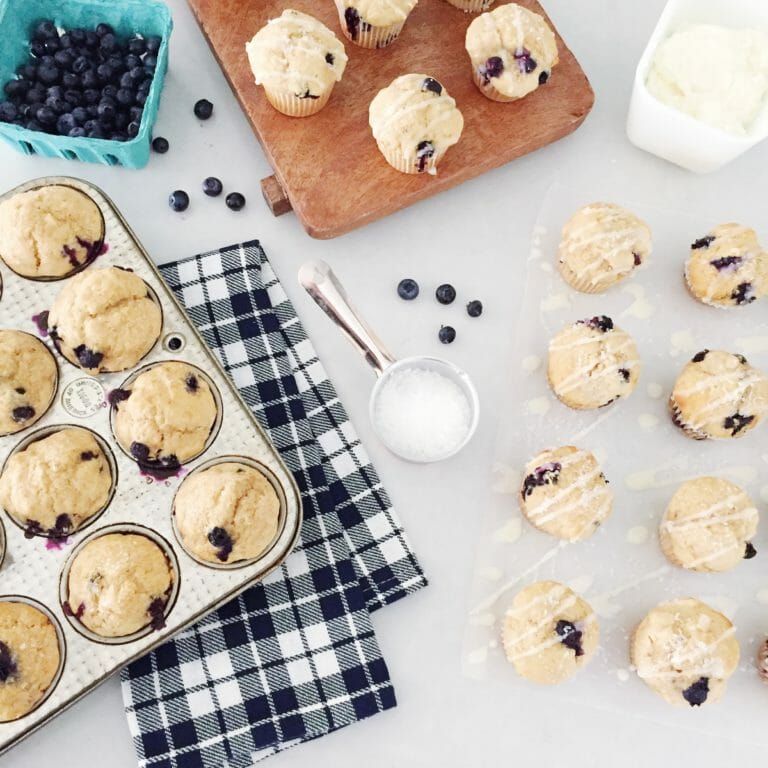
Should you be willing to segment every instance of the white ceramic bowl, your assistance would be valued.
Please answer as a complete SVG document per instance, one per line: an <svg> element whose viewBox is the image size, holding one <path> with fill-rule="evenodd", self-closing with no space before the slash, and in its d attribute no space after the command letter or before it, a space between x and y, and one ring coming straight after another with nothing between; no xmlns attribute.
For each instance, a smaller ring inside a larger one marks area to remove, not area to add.
<svg viewBox="0 0 768 768"><path fill-rule="evenodd" d="M763 110L746 136L735 136L704 123L656 99L647 89L646 81L655 52L662 41L683 27L696 23L714 24L734 28L751 28L768 32L768 0L669 0L663 12L637 67L627 123L627 133L631 142L640 148L694 172L705 173L717 170L768 137L768 103Z"/></svg>

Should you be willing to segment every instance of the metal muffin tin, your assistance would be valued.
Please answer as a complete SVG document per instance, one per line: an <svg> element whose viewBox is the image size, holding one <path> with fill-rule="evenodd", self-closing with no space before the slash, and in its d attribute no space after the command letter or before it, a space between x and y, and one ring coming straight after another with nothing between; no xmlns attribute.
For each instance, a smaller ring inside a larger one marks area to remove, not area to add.
<svg viewBox="0 0 768 768"><path fill-rule="evenodd" d="M54 351L59 373L58 388L51 408L31 426L17 433L0 437L0 467L19 444L56 426L82 426L95 432L109 447L117 486L106 509L61 543L39 535L29 539L4 510L0 511L0 600L18 599L40 603L53 619L61 640L62 669L42 701L30 713L12 722L0 723L0 753L6 750L50 720L114 673L228 601L278 567L290 553L298 537L302 519L301 500L297 486L270 441L186 315L114 204L100 189L81 180L67 177L47 177L29 181L0 196L1 201L15 194L51 184L69 185L91 197L101 209L105 224L105 242L108 247L87 269L111 266L129 267L148 284L159 300L163 311L163 330L153 349L131 370L90 377ZM180 476L160 481L141 473L137 464L120 448L111 430L107 394L147 365L170 360L182 361L202 369L213 386L221 417L203 454L183 466ZM163 542L177 579L168 605L165 628L139 633L119 641L95 637L64 612L66 577L73 553L86 539L122 530L128 533L144 533L157 542ZM280 502L279 529L274 541L260 558L222 568L203 563L190 556L178 541L172 518L173 501L179 485L191 470L226 458L260 467L277 492ZM49 308L67 280L39 281L21 278L0 261L0 328L21 330L40 337L33 316ZM52 350L50 338L43 339Z"/></svg>

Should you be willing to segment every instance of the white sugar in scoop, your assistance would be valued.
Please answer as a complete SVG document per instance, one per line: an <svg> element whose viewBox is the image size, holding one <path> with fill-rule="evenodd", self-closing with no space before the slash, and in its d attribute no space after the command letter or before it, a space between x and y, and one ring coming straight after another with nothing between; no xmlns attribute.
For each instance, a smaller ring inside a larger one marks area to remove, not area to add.
<svg viewBox="0 0 768 768"><path fill-rule="evenodd" d="M385 376L374 392L371 403L371 420L382 442L395 453L414 462L433 462L455 454L465 443L472 427L472 410L466 394L457 382L436 370L398 365L396 370Z"/></svg>

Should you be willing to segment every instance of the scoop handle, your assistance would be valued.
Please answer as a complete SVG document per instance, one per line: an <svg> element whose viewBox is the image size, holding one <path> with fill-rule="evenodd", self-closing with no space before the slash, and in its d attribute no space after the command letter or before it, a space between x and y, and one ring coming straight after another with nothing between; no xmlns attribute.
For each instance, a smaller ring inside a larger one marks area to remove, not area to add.
<svg viewBox="0 0 768 768"><path fill-rule="evenodd" d="M349 302L346 292L329 265L321 260L306 262L300 267L298 275L300 283L317 304L341 330L371 366L379 377L395 360L380 340Z"/></svg>

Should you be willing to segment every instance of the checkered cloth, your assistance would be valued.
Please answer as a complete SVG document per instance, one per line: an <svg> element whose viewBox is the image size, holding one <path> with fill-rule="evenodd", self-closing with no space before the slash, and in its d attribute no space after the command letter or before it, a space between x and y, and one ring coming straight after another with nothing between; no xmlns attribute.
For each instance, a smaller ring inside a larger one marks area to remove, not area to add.
<svg viewBox="0 0 768 768"><path fill-rule="evenodd" d="M395 706L394 691L372 627L370 613L424 586L426 581L387 496L295 312L257 240L205 254L160 268L165 278L263 426L298 483L304 504L304 520L299 544L280 569L242 595L125 670L121 678L125 706L140 765L155 768L243 768L267 756Z"/></svg>

